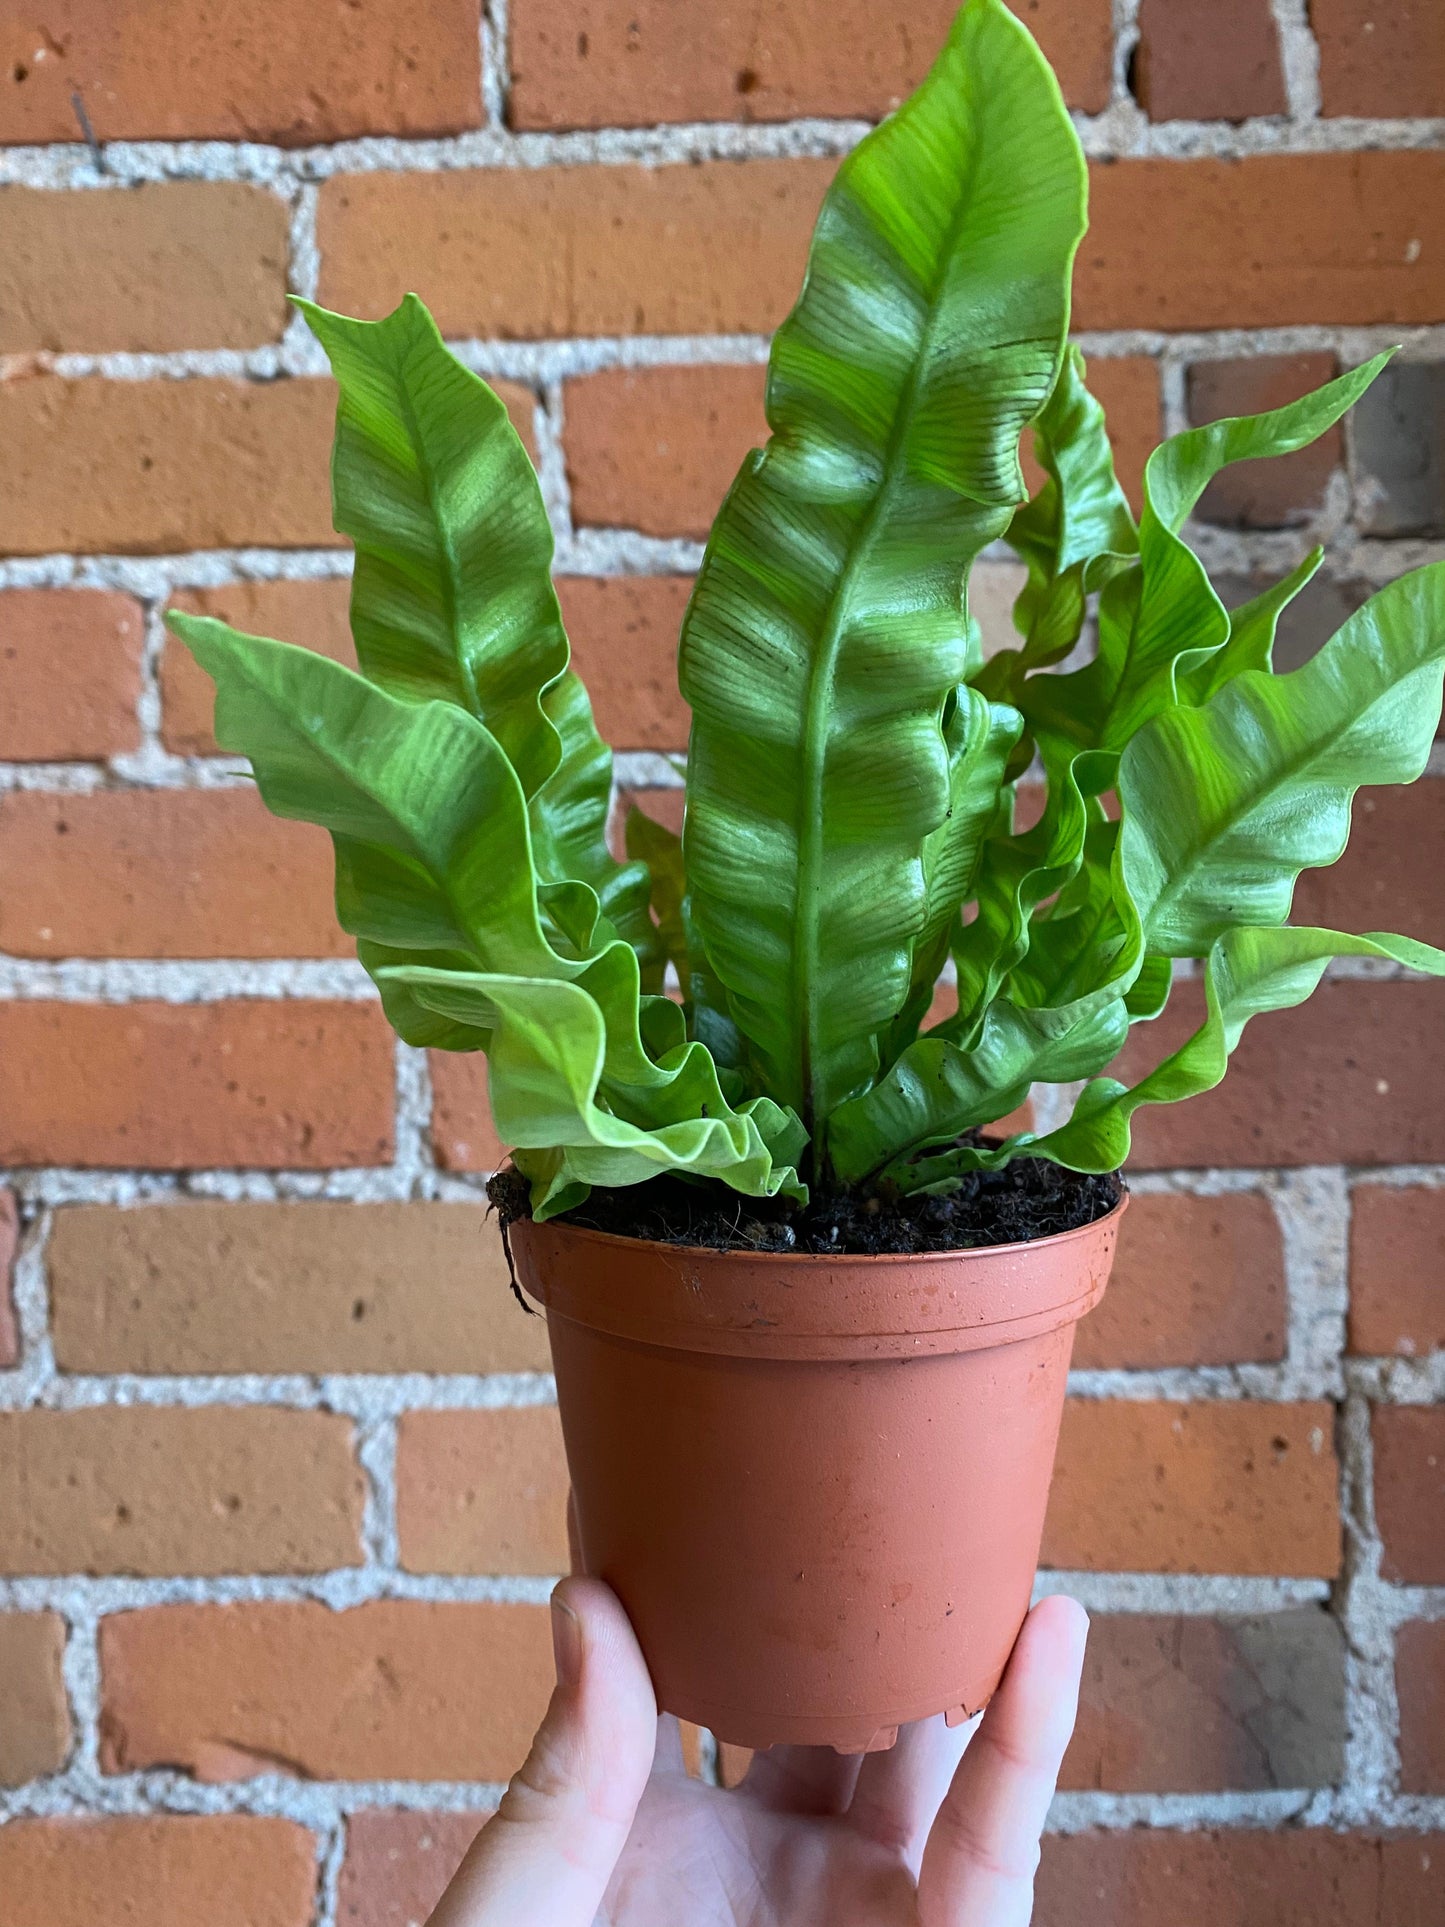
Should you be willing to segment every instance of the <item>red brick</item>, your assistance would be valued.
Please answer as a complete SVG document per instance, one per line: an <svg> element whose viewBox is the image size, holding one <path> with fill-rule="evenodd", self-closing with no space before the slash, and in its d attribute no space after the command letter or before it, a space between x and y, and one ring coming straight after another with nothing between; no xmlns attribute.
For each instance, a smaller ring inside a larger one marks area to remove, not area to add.
<svg viewBox="0 0 1445 1927"><path fill-rule="evenodd" d="M1170 1193L1133 1196L1124 1222L1115 1267L1103 1302L1077 1328L1073 1363L1077 1368L1152 1369L1181 1365L1212 1365L1283 1359L1287 1309L1281 1232L1267 1198L1251 1192L1204 1197Z"/></svg>
<svg viewBox="0 0 1445 1927"><path fill-rule="evenodd" d="M931 1001L918 1028L925 1031L956 1015L958 1007L957 984L941 978L935 983ZM1023 1104L1003 1118L988 1120L987 1128L991 1135L1002 1137L1013 1131L1032 1128L1032 1100L1027 1098Z"/></svg>
<svg viewBox="0 0 1445 1927"><path fill-rule="evenodd" d="M835 163L816 159L760 159L645 168L612 165L341 175L321 190L322 300L347 312L386 313L407 286L423 294L447 334L535 338L644 333L753 332L775 328L796 299L813 219ZM1374 151L1249 157L1242 160L1142 158L1097 163L1092 172L1092 226L1077 259L1074 323L1088 329L1434 322L1445 310L1445 153Z"/></svg>
<svg viewBox="0 0 1445 1927"><path fill-rule="evenodd" d="M565 446L575 522L633 528L648 534L704 537L745 455L768 438L763 406L765 370L762 366L695 365L606 371L569 382L564 392Z"/></svg>
<svg viewBox="0 0 1445 1927"><path fill-rule="evenodd" d="M1163 437L1162 406L1158 363L1148 356L1103 357L1095 355L1088 360L1087 385L1104 408L1116 471L1137 514L1141 506L1142 475L1146 460Z"/></svg>
<svg viewBox="0 0 1445 1927"><path fill-rule="evenodd" d="M17 1819L0 1830L0 1890L5 1893L6 1927L152 1927L256 1927L311 1927L318 1858L312 1834L282 1819L227 1816Z"/></svg>
<svg viewBox="0 0 1445 1927"><path fill-rule="evenodd" d="M329 1413L261 1407L129 1406L0 1413L0 1571L15 1573L117 1572L155 1575L322 1571L359 1563L363 1483L354 1455L351 1421Z"/></svg>
<svg viewBox="0 0 1445 1927"><path fill-rule="evenodd" d="M1445 1836L1417 1835L1381 1838L1302 1826L1271 1833L1247 1829L1174 1833L1135 1828L1045 1837L1033 1927L1366 1927L1437 1927L1440 1867Z"/></svg>
<svg viewBox="0 0 1445 1927"><path fill-rule="evenodd" d="M551 1369L544 1319L526 1315L511 1296L500 1235L483 1202L223 1202L206 1200L131 1207L72 1205L56 1210L45 1250L56 1361L67 1371L102 1373L532 1372Z"/></svg>
<svg viewBox="0 0 1445 1927"><path fill-rule="evenodd" d="M1433 322L1445 314L1445 153L1366 151L1183 161L1157 158L1098 163L1091 171L1091 226L1077 257L1073 325L1085 329L1255 327L1309 323Z"/></svg>
<svg viewBox="0 0 1445 1927"><path fill-rule="evenodd" d="M492 1172L499 1167L506 1155L492 1121L488 1096L486 1058L481 1052L464 1053L431 1051L428 1058L433 1097L431 1134L436 1157L444 1170Z"/></svg>
<svg viewBox="0 0 1445 1927"><path fill-rule="evenodd" d="M1268 0L1142 0L1139 16L1140 37L1135 58L1135 92L1151 120L1243 120L1254 116L1281 115L1288 111L1277 27Z"/></svg>
<svg viewBox="0 0 1445 1927"><path fill-rule="evenodd" d="M1445 1586L1445 1406L1429 1407L1382 1407L1375 1410L1372 1421L1376 1518L1384 1546L1382 1573L1387 1580Z"/></svg>
<svg viewBox="0 0 1445 1927"><path fill-rule="evenodd" d="M1022 1131L1032 1131L1035 1127L1035 1116L1031 1098L998 1119L988 1121L987 1130L1001 1138Z"/></svg>
<svg viewBox="0 0 1445 1927"><path fill-rule="evenodd" d="M397 1501L401 1562L414 1572L556 1575L569 1569L566 1510L569 1481L556 1408L539 1406L520 1409L410 1412L400 1422L397 1451Z"/></svg>
<svg viewBox="0 0 1445 1927"><path fill-rule="evenodd" d="M56 1612L0 1614L0 1786L17 1786L57 1771L64 1765L71 1746L71 1721L62 1671L66 1627Z"/></svg>
<svg viewBox="0 0 1445 1927"><path fill-rule="evenodd" d="M350 577L330 577L313 580L244 581L209 590L182 591L173 596L169 606L185 612L217 618L242 631L307 646L350 667L357 667L349 621ZM159 673L162 702L161 736L168 750L181 755L215 755L218 749L213 732L214 684L177 637L167 636Z"/></svg>
<svg viewBox="0 0 1445 1927"><path fill-rule="evenodd" d="M1439 1288L1445 1273L1445 1188L1357 1185L1351 1196L1349 1349L1355 1353L1414 1356L1445 1349L1445 1295Z"/></svg>
<svg viewBox="0 0 1445 1927"><path fill-rule="evenodd" d="M1445 360L1397 362L1385 368L1357 404L1351 423L1352 461L1356 525L1363 535L1445 537Z"/></svg>
<svg viewBox="0 0 1445 1927"><path fill-rule="evenodd" d="M678 690L676 659L681 622L693 582L686 575L600 578L574 577L558 579L557 587L576 667L589 691L599 732L617 750L682 751L687 743L691 715Z"/></svg>
<svg viewBox="0 0 1445 1927"><path fill-rule="evenodd" d="M428 302L445 334L525 338L644 333L747 332L773 328L795 300L812 227L834 160L762 160L648 168L612 165L339 175L322 185L319 221L322 258L321 300L348 313L381 314L392 308L401 289L414 288Z"/></svg>
<svg viewBox="0 0 1445 1927"><path fill-rule="evenodd" d="M1301 874L1291 918L1293 922L1342 929L1403 931L1438 946L1445 945L1445 894L1437 854L1445 837L1445 780L1425 777L1412 785L1363 789L1355 797L1350 841L1344 857L1335 865Z"/></svg>
<svg viewBox="0 0 1445 1927"><path fill-rule="evenodd" d="M333 544L328 476L335 391L327 380L244 381L206 378L141 381L43 376L0 382L0 445L7 449L0 485L0 548L15 555L59 551L166 553L244 545L311 547Z"/></svg>
<svg viewBox="0 0 1445 1927"><path fill-rule="evenodd" d="M510 14L511 121L520 128L598 127L698 120L769 121L809 116L878 118L918 84L942 44L956 9L953 0L906 0L885 14L857 0L768 0L747 10L685 7L649 0L517 0ZM1070 104L1088 112L1102 111L1110 96L1113 32L1108 0L1014 0L1014 10L1027 22L1054 65Z"/></svg>
<svg viewBox="0 0 1445 1927"><path fill-rule="evenodd" d="M12 186L0 189L0 354L246 348L279 339L285 325L289 214L284 200L267 190L236 183L172 181L113 191L60 192Z"/></svg>
<svg viewBox="0 0 1445 1927"><path fill-rule="evenodd" d="M98 138L109 140L207 138L305 145L368 134L429 135L474 128L482 122L477 0L433 0L421 14L404 0L327 0L301 9L279 0L146 0L144 7L119 11L105 0L46 0L46 4L9 7L0 28L0 141L76 141L80 134L71 95L79 92Z"/></svg>
<svg viewBox="0 0 1445 1927"><path fill-rule="evenodd" d="M0 1006L0 1163L178 1168L214 1166L327 1168L337 1164L375 1164L390 1159L393 1144L394 1054L389 1027L373 1003L247 1000L185 1005L150 1003L91 1005L36 1000Z"/></svg>
<svg viewBox="0 0 1445 1927"><path fill-rule="evenodd" d="M1230 527L1273 528L1304 524L1323 507L1327 485L1344 460L1343 432L1337 424L1311 445L1286 456L1237 463L1223 470L1206 488L1194 513L1203 521ZM1262 413L1278 408L1327 383L1339 372L1337 358L1326 350L1292 355L1251 357L1195 363L1188 371L1187 390L1190 422L1198 426L1226 417Z"/></svg>
<svg viewBox="0 0 1445 1927"><path fill-rule="evenodd" d="M331 838L312 825L274 819L250 786L217 790L102 791L85 795L19 791L0 799L0 871L11 880L0 901L0 950L27 957L326 957L352 954L353 943L335 922Z"/></svg>
<svg viewBox="0 0 1445 1927"><path fill-rule="evenodd" d="M346 1852L339 1883L337 1910L338 1927L416 1927L429 1917L486 1817L475 1810L422 1812L369 1809L351 1814L346 1824Z"/></svg>
<svg viewBox="0 0 1445 1927"><path fill-rule="evenodd" d="M1322 111L1326 114L1389 118L1445 115L1445 47L1436 0L1310 0L1310 23L1319 46Z"/></svg>
<svg viewBox="0 0 1445 1927"><path fill-rule="evenodd" d="M109 1773L170 1764L209 1780L229 1780L280 1770L323 1779L505 1780L524 1757L554 1681L548 1613L544 1606L384 1600L337 1613L316 1602L269 1602L228 1606L180 1605L108 1616L101 1625L103 1679L102 1764Z"/></svg>
<svg viewBox="0 0 1445 1927"><path fill-rule="evenodd" d="M13 1266L18 1244L19 1232L18 1209L14 1193L0 1188L0 1370L14 1366L19 1356L19 1333L13 1297Z"/></svg>
<svg viewBox="0 0 1445 1927"><path fill-rule="evenodd" d="M1326 980L1302 1007L1260 1015L1246 1029L1221 1086L1180 1103L1143 1108L1134 1116L1132 1165L1139 1170L1191 1166L1430 1163L1445 1161L1445 1114L1435 1097L1445 1080L1445 984L1433 981ZM1194 1031L1203 1016L1202 985L1197 980L1178 985L1162 1018L1135 1031L1112 1073L1132 1083Z"/></svg>
<svg viewBox="0 0 1445 1927"><path fill-rule="evenodd" d="M135 749L141 739L136 707L141 685L143 622L141 607L129 597L111 591L29 589L0 592L0 759L22 761L100 758Z"/></svg>
<svg viewBox="0 0 1445 1927"><path fill-rule="evenodd" d="M1044 1564L1060 1569L1168 1571L1330 1577L1339 1568L1338 1471L1332 1443L1334 1413L1328 1404L1278 1404L1227 1400L1190 1403L1074 1400L1066 1406L1042 1556Z"/></svg>
<svg viewBox="0 0 1445 1927"><path fill-rule="evenodd" d="M1097 1614L1092 1621L1077 1725L1059 1784L1066 1790L1198 1792L1321 1786L1335 1784L1344 1766L1344 1639L1339 1623L1319 1607L1221 1620L1174 1614Z"/></svg>
<svg viewBox="0 0 1445 1927"><path fill-rule="evenodd" d="M1445 1794L1445 1620L1415 1621L1402 1626L1397 1636L1396 1681L1400 1712L1401 1787L1407 1793Z"/></svg>

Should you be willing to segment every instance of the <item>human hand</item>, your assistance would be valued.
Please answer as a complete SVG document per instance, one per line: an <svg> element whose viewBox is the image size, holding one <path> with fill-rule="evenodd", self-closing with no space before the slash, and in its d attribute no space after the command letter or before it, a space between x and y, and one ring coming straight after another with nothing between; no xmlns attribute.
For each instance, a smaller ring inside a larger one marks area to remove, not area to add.
<svg viewBox="0 0 1445 1927"><path fill-rule="evenodd" d="M998 1691L970 1743L967 1728L948 1730L941 1716L903 1728L894 1749L858 1758L819 1748L779 1747L757 1755L737 1790L712 1789L686 1776L676 1721L657 1717L652 1685L632 1628L614 1594L597 1580L570 1578L558 1585L553 1604L558 1684L531 1751L429 1922L429 1927L865 1927L1028 1927L1041 1831L1075 1717L1088 1618L1072 1599L1047 1598L1030 1613Z"/></svg>

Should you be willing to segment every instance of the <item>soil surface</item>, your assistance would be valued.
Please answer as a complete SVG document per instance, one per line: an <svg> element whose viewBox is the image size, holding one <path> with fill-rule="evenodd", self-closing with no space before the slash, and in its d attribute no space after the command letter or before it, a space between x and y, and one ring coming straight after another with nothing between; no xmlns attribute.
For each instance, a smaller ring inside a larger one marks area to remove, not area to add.
<svg viewBox="0 0 1445 1927"><path fill-rule="evenodd" d="M1124 1187L1118 1174L1080 1175L1045 1159L1020 1156L1000 1171L966 1175L955 1196L905 1198L849 1192L815 1196L805 1208L788 1201L747 1198L716 1182L691 1183L666 1175L635 1186L594 1189L587 1200L558 1220L617 1235L724 1250L786 1251L807 1254L901 1255L1021 1242L1075 1229L1106 1215L1118 1202ZM505 1229L530 1213L526 1182L510 1167L492 1178L487 1188Z"/></svg>

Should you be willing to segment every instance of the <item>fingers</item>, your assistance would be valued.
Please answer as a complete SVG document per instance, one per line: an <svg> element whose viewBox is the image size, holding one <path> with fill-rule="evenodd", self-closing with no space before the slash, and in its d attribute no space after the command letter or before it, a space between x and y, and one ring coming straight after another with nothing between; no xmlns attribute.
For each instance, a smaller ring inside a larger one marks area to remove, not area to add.
<svg viewBox="0 0 1445 1927"><path fill-rule="evenodd" d="M941 1716L902 1727L894 1748L864 1757L848 1815L848 1825L868 1838L902 1854L916 1874L927 1836L963 1755L972 1727L965 1725L950 1729Z"/></svg>
<svg viewBox="0 0 1445 1927"><path fill-rule="evenodd" d="M1041 1602L1026 1620L1003 1681L956 1773L924 1852L919 1894L921 1927L1028 1927L1041 1832L1075 1718L1088 1621L1083 1609L1073 1600L1055 1596Z"/></svg>
<svg viewBox="0 0 1445 1927"><path fill-rule="evenodd" d="M832 1748L782 1745L756 1752L737 1791L773 1812L814 1816L838 1815L847 1812L859 1774L862 1756L839 1755Z"/></svg>
<svg viewBox="0 0 1445 1927"><path fill-rule="evenodd" d="M494 1818L485 1826L428 1927L591 1927L607 1884L626 1840L652 1764L657 1731L655 1698L645 1664L627 1618L614 1594L597 1580L569 1578L553 1594L553 1625L558 1683L527 1760L514 1777Z"/></svg>

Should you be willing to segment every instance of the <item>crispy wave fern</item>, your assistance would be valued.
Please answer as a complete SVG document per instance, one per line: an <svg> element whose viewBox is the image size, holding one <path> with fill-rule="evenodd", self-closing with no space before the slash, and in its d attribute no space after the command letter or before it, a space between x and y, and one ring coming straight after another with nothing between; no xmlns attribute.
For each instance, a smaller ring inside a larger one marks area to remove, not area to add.
<svg viewBox="0 0 1445 1927"><path fill-rule="evenodd" d="M338 913L401 1036L413 1045L488 1053L494 1118L546 1218L610 1186L669 1172L762 1197L834 1185L936 1191L1026 1150L1086 1172L1125 1160L1134 1109L1210 1088L1252 1015L1302 1002L1336 956L1445 975L1445 954L1405 938L1291 926L1297 875L1342 855L1357 787L1415 779L1433 742L1445 673L1445 564L1417 571L1380 592L1302 669L1276 676L1270 658L1279 615L1319 565L1319 552L1254 602L1227 612L1181 533L1201 492L1224 464L1298 449L1334 424L1379 370L1376 360L1283 410L1177 435L1149 459L1138 524L1115 478L1102 413L1067 342L1071 264L1086 223L1085 164L1053 76L1002 0L969 0L927 81L840 166L818 220L800 300L772 343L766 448L750 454L719 512L682 630L679 680L693 713L683 839L633 811L622 862L606 841L613 771L570 654L551 580L552 536L535 473L498 397L449 354L419 300L372 325L305 308L340 383L333 480L337 526L357 552L351 608L360 674L308 650L177 615L170 621L217 683L218 739L249 759L269 807L332 832ZM1106 1074L1130 1028L1163 1010L1179 959L1202 960L1206 1013L1200 1029L1131 1088ZM1026 565L1015 646L984 661L967 594L973 560L1001 541ZM1046 1135L977 1140L1041 1081L1082 1086L1068 1121ZM1042 817L1021 828L1014 790L1035 763L1047 784ZM1017 451L1030 424L1044 483L1027 499ZM937 982L952 974L958 1007L928 1026Z"/></svg>

